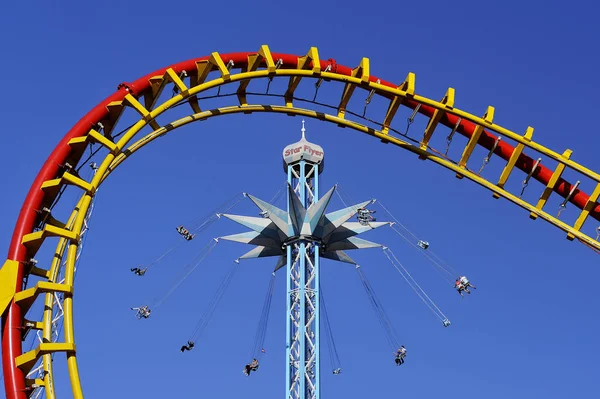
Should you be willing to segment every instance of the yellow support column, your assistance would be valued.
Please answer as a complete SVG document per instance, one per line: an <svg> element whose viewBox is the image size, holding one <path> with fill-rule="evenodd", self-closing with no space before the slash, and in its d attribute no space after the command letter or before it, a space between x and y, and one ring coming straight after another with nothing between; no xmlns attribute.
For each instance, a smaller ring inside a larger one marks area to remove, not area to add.
<svg viewBox="0 0 600 399"><path fill-rule="evenodd" d="M597 206L597 202L600 195L600 183L598 183L589 198L584 208L580 214L574 225L574 230L580 231L582 227L589 215L592 210ZM572 241L575 237L572 233L568 233L567 238Z"/></svg>
<svg viewBox="0 0 600 399"><path fill-rule="evenodd" d="M212 68L212 64L208 60L196 61L196 74L190 77L190 84L191 88L199 85L205 82L206 79ZM196 96L191 96L188 101L191 107L196 114L202 112L197 98Z"/></svg>
<svg viewBox="0 0 600 399"><path fill-rule="evenodd" d="M123 113L124 106L122 101L113 101L106 106L109 115L108 119L103 121L104 127L103 131L107 137L111 137L112 132L115 126L118 122Z"/></svg>
<svg viewBox="0 0 600 399"><path fill-rule="evenodd" d="M223 61L219 53L217 52L213 52L209 58L209 63L215 66L220 73L224 81L229 81L230 79L230 73L227 67Z"/></svg>
<svg viewBox="0 0 600 399"><path fill-rule="evenodd" d="M519 143L513 151L509 160L504 168L502 172L499 180L497 184L498 187L503 188L511 173L514 167L524 148L524 144ZM523 137L524 141L530 142L534 131L533 127L528 127ZM493 192L493 197L497 199L501 197L497 194Z"/></svg>
<svg viewBox="0 0 600 399"><path fill-rule="evenodd" d="M547 185L539 199L535 209L542 210L554 189L557 182L560 178L565 169L566 165L563 163L559 163ZM572 154L571 150L567 149L561 156L566 160L568 160ZM538 218L538 214L534 212L530 212L530 218L534 220Z"/></svg>
<svg viewBox="0 0 600 399"><path fill-rule="evenodd" d="M15 360L15 365L22 370L24 374L28 374L41 356L45 354L59 352L68 352L75 351L75 344L59 343L41 343L37 348L31 351L25 353L19 356Z"/></svg>
<svg viewBox="0 0 600 399"><path fill-rule="evenodd" d="M71 139L68 144L72 149L72 151L79 152L83 153L83 152L90 142L91 141L96 142L102 145L107 148L112 152L116 146L113 142L98 132L94 129L91 129L87 135Z"/></svg>
<svg viewBox="0 0 600 399"><path fill-rule="evenodd" d="M253 54L248 56L248 67L242 72L252 72L257 70L263 61L265 62L269 74L275 74L276 66L273 59L268 46L263 45L257 54ZM247 106L246 93L246 89L250 82L249 78L248 80L242 80L239 85L237 92L238 99L241 106Z"/></svg>
<svg viewBox="0 0 600 399"><path fill-rule="evenodd" d="M343 119L345 116L346 108L349 101L354 92L356 85L353 83L346 83L344 88L340 102L338 106L338 118ZM369 83L370 77L370 62L368 58L363 58L359 66L353 69L351 75L354 78L360 78L362 83Z"/></svg>
<svg viewBox="0 0 600 399"><path fill-rule="evenodd" d="M61 228L48 224L44 226L43 230L24 235L22 239L22 243L28 250L28 256L33 257L37 252L45 239L48 237L60 237L68 239L75 242L79 241L79 235L76 233L67 229Z"/></svg>
<svg viewBox="0 0 600 399"><path fill-rule="evenodd" d="M54 292L59 292L72 295L73 291L73 287L70 285L61 284L57 283L40 281L33 287L19 292L14 295L15 302L18 303L22 310L23 314L26 314L39 295L43 293Z"/></svg>
<svg viewBox="0 0 600 399"><path fill-rule="evenodd" d="M440 121L445 114L445 110L436 109L434 113L429 121L424 133L423 137L420 143L420 148L425 151L427 151L428 145L433 133L437 127ZM452 88L448 88L446 94L440 102L448 109L453 109L454 105L455 94L455 90ZM427 158L419 155L419 159L425 160Z"/></svg>
<svg viewBox="0 0 600 399"><path fill-rule="evenodd" d="M188 94L189 89L181 79L172 68L168 68L166 71L164 78L164 81L169 81L173 83L177 87L179 91L183 96L187 96Z"/></svg>
<svg viewBox="0 0 600 399"><path fill-rule="evenodd" d="M102 135L98 132L93 129L89 131L87 136L91 139L103 146L107 148L110 152L114 152L116 149L116 144Z"/></svg>
<svg viewBox="0 0 600 399"><path fill-rule="evenodd" d="M147 122L154 130L160 129L160 125L155 121L150 111L148 111L132 94L127 94L125 97L125 101L141 115L143 120Z"/></svg>
<svg viewBox="0 0 600 399"><path fill-rule="evenodd" d="M298 58L297 65L297 70L305 70L309 69L311 62L313 65L312 70L314 75L321 73L320 64L320 60L317 47L311 47L306 55ZM286 103L286 106L291 107L292 105L292 98L295 91L302 78L301 76L291 76L288 83L288 87L284 95Z"/></svg>
<svg viewBox="0 0 600 399"><path fill-rule="evenodd" d="M164 79L164 75L162 76L154 76L148 79L150 85L150 89L144 93L144 104L146 109L150 110L154 109L154 107L158 98L161 94L166 84L165 85Z"/></svg>
<svg viewBox="0 0 600 399"><path fill-rule="evenodd" d="M4 264L0 270L0 314L4 314L4 312L13 299L16 290L18 270L19 266L19 262L12 260L6 260Z"/></svg>
<svg viewBox="0 0 600 399"><path fill-rule="evenodd" d="M310 67L311 62L312 64L312 68L313 76L317 75L321 73L320 62L318 51L317 47L311 47L308 52L306 56L300 57L298 58L297 69L302 70L308 70ZM293 107L293 97L295 90L300 82L302 78L301 76L291 76L289 80L288 87L286 91L284 96L287 107Z"/></svg>
<svg viewBox="0 0 600 399"><path fill-rule="evenodd" d="M382 133L387 135L392 121L398 109L402 104L406 98L414 96L415 90L415 83L416 77L414 73L410 72L407 76L405 80L397 89L405 93L403 95L401 94L394 97L391 101L383 121L382 128Z"/></svg>
<svg viewBox="0 0 600 399"><path fill-rule="evenodd" d="M460 168L465 169L467 162L475 148L484 129L483 125L477 125L473 133L464 150L458 165ZM486 123L491 124L493 123L494 111L494 107L489 106L483 118ZM464 176L457 174L458 179Z"/></svg>

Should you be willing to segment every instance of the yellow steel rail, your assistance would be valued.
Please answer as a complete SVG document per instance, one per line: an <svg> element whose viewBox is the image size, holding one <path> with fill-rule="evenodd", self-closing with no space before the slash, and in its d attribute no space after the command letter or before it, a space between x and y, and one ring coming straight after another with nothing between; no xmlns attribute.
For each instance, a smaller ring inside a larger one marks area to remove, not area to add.
<svg viewBox="0 0 600 399"><path fill-rule="evenodd" d="M40 231L23 236L23 242L29 249L29 255L34 256L47 237L58 237L59 241L49 271L39 270L38 275L47 276L47 283L38 283L37 287L18 294L15 300L27 302L26 309L39 293L46 292L43 322L33 321L33 325L42 329L43 341L51 343L54 296L58 291L64 293L64 342L41 345L33 351L25 353L15 360L18 366L30 370L41 357L44 371L44 379L31 380L28 384L43 385L48 399L55 399L52 353L66 352L73 397L78 399L83 397L77 364L73 317L73 291L75 264L85 218L93 197L101 184L122 162L149 143L173 130L193 122L215 117L239 113L268 112L309 117L348 127L409 151L453 171L458 176L467 178L488 189L497 197L502 197L529 211L531 215L547 221L567 233L569 238L575 238L600 251L600 243L580 230L600 195L600 175L570 159L570 150L561 155L532 141L532 128L522 136L493 123L494 108L490 106L482 119L454 107L454 91L451 87L441 101L432 100L415 94L415 76L411 72L400 87L391 87L371 80L369 60L365 58L349 77L332 71L320 70L318 50L312 47L307 55L299 58L297 69L277 69L268 46L263 45L245 69L233 74L218 53L213 53L208 60L196 62L197 71L187 71L190 85L184 84L185 77L168 68L163 76L150 77L151 90L145 94L143 103L130 93L123 100L108 104L111 120L104 128L104 136L92 128L86 137L73 139L69 144L74 148L84 149L92 143L98 143L109 150L91 181L87 182L69 173L43 183L41 188L56 194L65 184L81 188L84 192L65 225L53 225L53 218ZM534 205L503 189L519 156L526 147L558 162L559 166L538 203ZM541 209L565 167L576 171L596 182L593 193L574 226L569 225ZM484 129L495 132L518 143L496 185L468 169L467 162ZM476 124L477 128L465 148L460 161L454 162L432 151L429 142L444 114L451 114ZM334 114L294 107L294 92L303 78L320 78L344 83L344 89ZM432 107L435 111L420 142L413 144L390 133L391 124L398 109L407 100ZM368 90L389 100L388 110L378 129L348 119L347 105L356 87ZM250 80L271 77L289 77L288 87L282 97L285 105L248 104L246 91ZM204 91L238 81L237 98L239 104L205 111L201 110L196 96ZM141 118L115 142L111 134L125 107L132 107ZM161 126L155 119L174 106L187 101L194 114ZM168 84L174 85L176 94L160 105L155 106L160 94ZM132 143L133 138L148 124L155 130ZM10 287L6 282L13 274L8 269L0 275L0 287ZM65 280L58 283L59 270L66 251ZM218 77L206 81L212 70ZM15 267L7 262L8 267Z"/></svg>

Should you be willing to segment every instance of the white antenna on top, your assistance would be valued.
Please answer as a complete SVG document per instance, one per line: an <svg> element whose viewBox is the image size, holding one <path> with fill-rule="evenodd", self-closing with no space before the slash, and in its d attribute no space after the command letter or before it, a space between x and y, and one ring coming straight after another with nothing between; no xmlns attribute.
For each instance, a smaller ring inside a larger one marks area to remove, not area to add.
<svg viewBox="0 0 600 399"><path fill-rule="evenodd" d="M302 120L302 126L301 130L302 134L302 139L305 139L305 130L306 132L305 126L305 122L306 121Z"/></svg>

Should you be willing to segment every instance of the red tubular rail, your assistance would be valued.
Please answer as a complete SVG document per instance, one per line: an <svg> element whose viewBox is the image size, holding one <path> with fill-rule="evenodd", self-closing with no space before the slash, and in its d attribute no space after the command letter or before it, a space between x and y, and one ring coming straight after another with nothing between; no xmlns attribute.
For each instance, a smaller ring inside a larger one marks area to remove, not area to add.
<svg viewBox="0 0 600 399"><path fill-rule="evenodd" d="M119 85L118 90L100 103L74 125L59 143L44 164L33 183L22 206L14 231L8 253L7 258L20 262L16 290L21 292L23 276L23 262L26 262L27 251L21 242L23 236L33 231L37 216L37 211L44 200L44 193L40 188L44 181L55 178L70 153L69 141L74 138L84 136L94 125L108 117L107 105L114 101L122 101L128 92L138 98L150 87L149 78L157 75L162 76L169 67L176 72L195 70L197 61L209 59L202 57L183 62L158 70L139 79L132 83ZM22 354L21 337L23 316L20 307L13 302L2 317L2 358L6 395L7 399L26 399L25 374L15 366L15 358ZM248 58L253 52L222 54L222 59L226 63L232 60L237 68L247 66ZM298 55L272 53L274 59L281 59L283 63L282 68L297 68ZM532 177L546 186L553 172L540 164ZM352 68L336 64L333 59L321 62L322 71L328 65L332 65L332 72L350 76ZM505 160L509 159L514 149L510 144L500 141L495 151L496 155ZM582 210L585 206L590 196L577 189L569 200ZM463 120L456 131L470 139L476 127L474 123ZM535 161L522 153L515 167L528 173ZM497 137L486 131L481 135L478 144L490 150L493 146ZM572 184L560 178L554 189L557 194L566 197L571 189ZM459 118L446 114L440 123L453 128ZM435 109L429 106L421 105L419 112L431 118ZM589 213L592 218L600 221L600 204ZM380 83L390 87L398 87L390 82L382 81ZM416 102L408 101L406 106L416 108ZM370 81L376 82L377 78L371 76Z"/></svg>

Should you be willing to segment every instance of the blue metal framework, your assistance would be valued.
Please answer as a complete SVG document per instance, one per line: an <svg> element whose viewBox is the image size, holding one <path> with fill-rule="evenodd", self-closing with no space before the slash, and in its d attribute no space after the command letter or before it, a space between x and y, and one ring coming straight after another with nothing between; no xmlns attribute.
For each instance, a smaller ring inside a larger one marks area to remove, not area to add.
<svg viewBox="0 0 600 399"><path fill-rule="evenodd" d="M287 340L286 351L286 399L316 399L320 398L319 312L319 245L308 237L301 235L296 241L288 244L287 249L287 300L286 323ZM306 209L319 200L319 166L303 159L298 162L287 166L288 182L294 190L287 195L297 195ZM288 214L290 210L291 198L288 198Z"/></svg>

